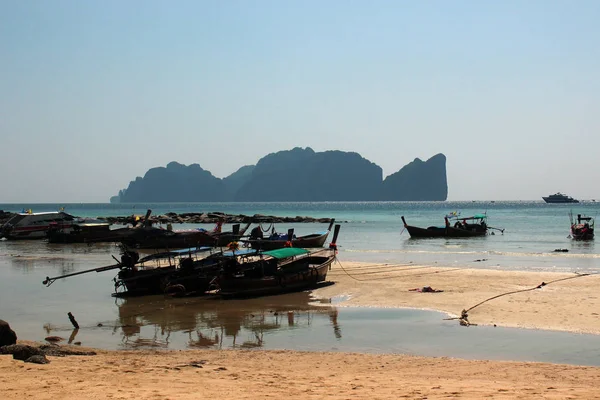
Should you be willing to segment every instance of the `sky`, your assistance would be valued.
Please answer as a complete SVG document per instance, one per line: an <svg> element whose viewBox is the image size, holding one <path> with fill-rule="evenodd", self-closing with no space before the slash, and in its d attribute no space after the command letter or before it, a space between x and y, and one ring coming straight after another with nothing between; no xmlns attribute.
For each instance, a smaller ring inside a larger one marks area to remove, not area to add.
<svg viewBox="0 0 600 400"><path fill-rule="evenodd" d="M505 0L501 1L397 0L266 0L160 1L0 0L0 203L42 202L106 202L148 169L175 161L185 164L197 163L220 179L272 152L298 147L356 152L382 167L385 178L416 158L426 160L439 152L447 156L448 200L541 200L541 196L560 191L581 199L600 199L600 170L596 154L600 148L600 2L596 0Z"/></svg>

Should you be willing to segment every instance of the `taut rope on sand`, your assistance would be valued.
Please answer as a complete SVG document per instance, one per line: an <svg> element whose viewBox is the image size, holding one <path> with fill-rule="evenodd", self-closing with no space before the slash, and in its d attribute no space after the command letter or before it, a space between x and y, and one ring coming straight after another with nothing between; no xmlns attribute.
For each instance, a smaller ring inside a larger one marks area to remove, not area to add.
<svg viewBox="0 0 600 400"><path fill-rule="evenodd" d="M576 273L576 275L547 282L543 282L535 287L513 291L508 292L496 295L480 302L473 306L467 309L463 309L460 317L450 318L445 319L450 320L458 319L462 326L467 326L476 325L468 321L468 312L481 305L487 302L500 297L513 294L531 291L539 289L550 284L558 282L582 277L587 276L596 275L599 273L588 273L582 274Z"/></svg>
<svg viewBox="0 0 600 400"><path fill-rule="evenodd" d="M361 282L382 280L398 278L403 278L409 276L418 276L442 273L454 271L463 269L465 268L457 268L427 272L423 272L414 274L406 275L400 275L393 277L387 276L375 278L365 279L359 279L355 276L362 275L370 275L382 273L398 272L402 272L412 270L420 270L433 267L429 266L416 266L408 268L402 269L395 269L397 270L390 269L387 267L402 266L404 264L377 264L362 266L361 269L364 269L373 267L377 267L386 268L379 271L362 272L357 274L352 275L346 270L338 259L335 259L344 273L350 278Z"/></svg>

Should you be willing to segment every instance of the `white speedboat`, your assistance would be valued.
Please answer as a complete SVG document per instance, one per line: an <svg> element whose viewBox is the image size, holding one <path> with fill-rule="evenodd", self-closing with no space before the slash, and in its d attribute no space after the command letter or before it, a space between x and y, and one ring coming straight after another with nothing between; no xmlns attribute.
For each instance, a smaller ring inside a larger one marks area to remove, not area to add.
<svg viewBox="0 0 600 400"><path fill-rule="evenodd" d="M18 213L8 220L5 224L0 227L0 238L4 237L9 240L14 239L41 239L46 238L46 233L51 226L64 230L68 230L72 228L73 224L78 218L71 215L63 211L56 211L54 212L39 212L41 213L26 212Z"/></svg>

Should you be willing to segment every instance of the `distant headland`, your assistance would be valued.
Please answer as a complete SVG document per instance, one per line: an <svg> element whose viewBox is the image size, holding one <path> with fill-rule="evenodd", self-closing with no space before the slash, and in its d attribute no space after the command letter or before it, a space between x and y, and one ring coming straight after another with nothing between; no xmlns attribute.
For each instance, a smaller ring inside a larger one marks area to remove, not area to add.
<svg viewBox="0 0 600 400"><path fill-rule="evenodd" d="M210 172L201 168L199 164L183 165L173 161L165 167L150 168L145 175L130 182L129 186L110 199L110 203L153 202L257 202L288 201L443 201L447 199L446 156L440 153L425 161L416 158L396 172L383 179L382 168L354 152L332 151L316 152L309 148L297 148L269 154L261 158L256 165L243 166L234 173L222 179L216 177Z"/></svg>

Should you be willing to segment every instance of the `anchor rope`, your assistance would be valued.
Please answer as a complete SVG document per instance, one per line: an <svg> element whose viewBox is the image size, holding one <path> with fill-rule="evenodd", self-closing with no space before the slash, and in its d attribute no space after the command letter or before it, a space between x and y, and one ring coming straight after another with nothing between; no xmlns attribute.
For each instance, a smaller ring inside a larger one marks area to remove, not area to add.
<svg viewBox="0 0 600 400"><path fill-rule="evenodd" d="M375 273L396 272L402 272L410 270L432 268L431 266L426 266L395 270L384 270L377 272L368 272L356 274L350 274L343 266L339 259L335 259L344 273L349 277L355 280L364 282L369 281L374 281L386 279L401 278L409 277L414 276L422 276L426 275L443 273L448 272L452 272L458 270L467 269L465 268L457 268L441 270L412 274L397 275L396 277L391 277L387 276L375 278L367 279L359 279L355 276L370 275Z"/></svg>
<svg viewBox="0 0 600 400"><path fill-rule="evenodd" d="M444 320L453 320L458 319L461 326L467 326L476 325L468 321L468 312L481 305L487 302L500 297L513 294L526 292L536 290L553 283L588 276L596 275L600 274L600 273L584 273L582 274L576 273L576 275L563 278L556 279L548 282L543 282L535 287L524 289L512 291L493 296L487 299L482 301L467 309L463 309L460 317L447 318Z"/></svg>
<svg viewBox="0 0 600 400"><path fill-rule="evenodd" d="M552 281L547 282L543 282L536 287L512 291L494 296L487 299L463 311L468 313L468 312L481 305L489 301L503 296L535 290L556 282L568 280L592 275L596 275L599 273L587 273L583 274L577 274L574 276L564 278L560 278Z"/></svg>

